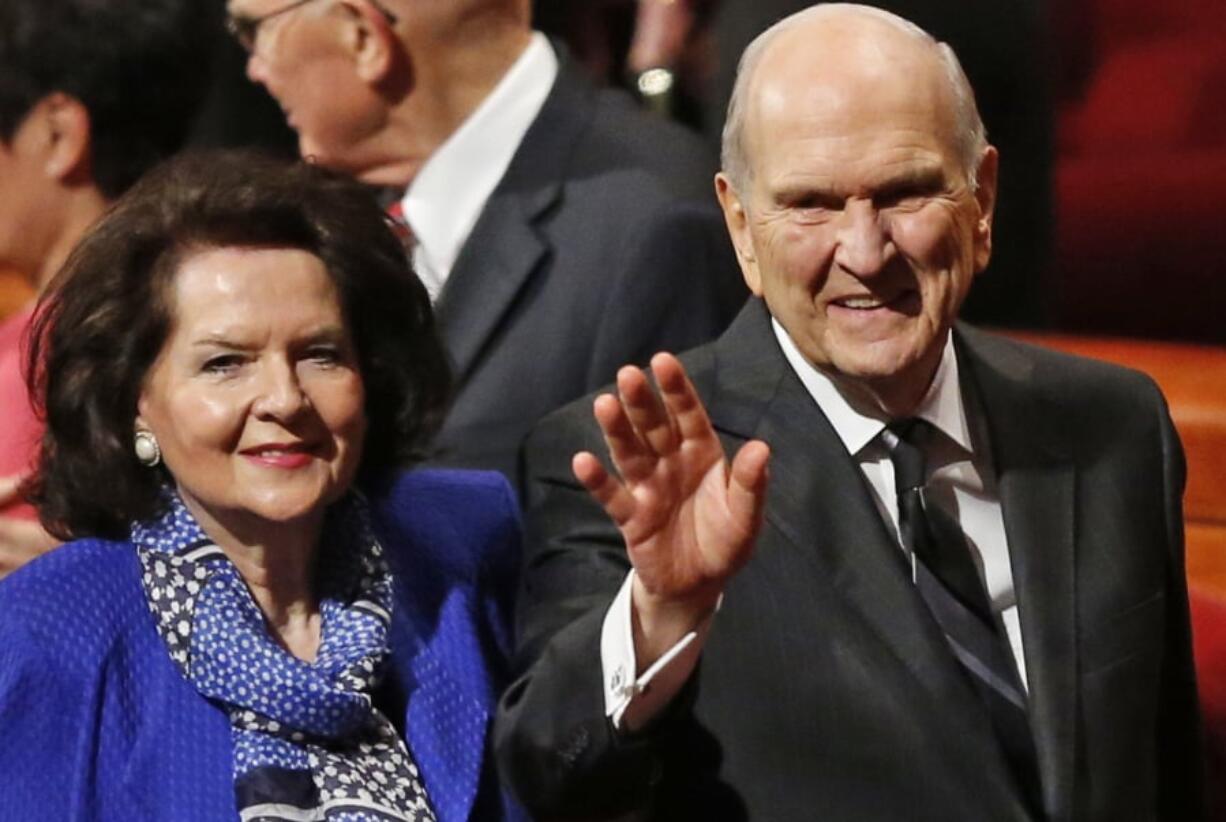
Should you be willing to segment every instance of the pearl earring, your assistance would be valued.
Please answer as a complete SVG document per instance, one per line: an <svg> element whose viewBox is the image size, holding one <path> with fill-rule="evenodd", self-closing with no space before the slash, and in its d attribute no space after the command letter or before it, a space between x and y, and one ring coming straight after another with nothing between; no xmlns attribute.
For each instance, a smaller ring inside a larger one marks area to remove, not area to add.
<svg viewBox="0 0 1226 822"><path fill-rule="evenodd" d="M147 430L137 430L134 436L134 451L139 462L146 467L155 467L160 463L161 459L160 447L153 433Z"/></svg>

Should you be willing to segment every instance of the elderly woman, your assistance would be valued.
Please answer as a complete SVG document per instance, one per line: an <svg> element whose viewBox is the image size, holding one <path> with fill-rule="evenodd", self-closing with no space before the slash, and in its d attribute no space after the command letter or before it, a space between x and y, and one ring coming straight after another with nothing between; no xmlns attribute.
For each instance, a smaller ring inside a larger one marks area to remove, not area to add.
<svg viewBox="0 0 1226 822"><path fill-rule="evenodd" d="M433 820L502 819L517 813L503 797L487 753L486 732L504 671L510 586L515 578L518 534L512 495L497 475L431 471L394 472L414 459L443 409L447 378L425 291L408 270L402 248L365 190L319 169L239 155L213 155L175 160L130 191L76 250L50 290L36 319L31 355L48 422L33 494L46 528L71 542L0 582L0 818L51 820Z"/></svg>

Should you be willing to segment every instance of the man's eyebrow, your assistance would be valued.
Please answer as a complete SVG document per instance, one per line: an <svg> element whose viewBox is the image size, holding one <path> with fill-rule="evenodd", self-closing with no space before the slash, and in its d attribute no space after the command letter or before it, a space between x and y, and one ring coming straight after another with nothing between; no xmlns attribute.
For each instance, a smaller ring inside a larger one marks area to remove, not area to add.
<svg viewBox="0 0 1226 822"><path fill-rule="evenodd" d="M825 182L821 181L800 179L789 179L781 182L773 188L772 196L775 201L781 203L793 203L799 200L803 200L830 207L841 207L844 196Z"/></svg>
<svg viewBox="0 0 1226 822"><path fill-rule="evenodd" d="M934 194L948 188L948 178L943 167L937 164L911 168L883 178L878 182L871 185L865 193L875 199L904 195ZM772 198L779 203L792 203L803 200L828 207L839 207L852 194L839 190L825 181L795 178L782 180L771 191Z"/></svg>
<svg viewBox="0 0 1226 822"><path fill-rule="evenodd" d="M933 193L943 190L947 184L947 178L941 166L933 165L910 169L900 174L885 179L872 188L873 197L885 197L902 194L920 194Z"/></svg>

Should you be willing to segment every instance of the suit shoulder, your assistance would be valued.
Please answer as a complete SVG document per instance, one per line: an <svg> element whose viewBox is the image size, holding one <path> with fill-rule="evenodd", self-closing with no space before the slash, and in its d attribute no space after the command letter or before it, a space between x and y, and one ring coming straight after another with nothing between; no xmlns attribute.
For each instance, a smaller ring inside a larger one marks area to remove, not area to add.
<svg viewBox="0 0 1226 822"><path fill-rule="evenodd" d="M712 199L711 180L719 164L698 135L678 124L644 111L622 90L602 89L596 92L594 114L577 148L575 162L594 171L640 173L643 178L642 190L656 188L664 199L696 199L704 201Z"/></svg>
<svg viewBox="0 0 1226 822"><path fill-rule="evenodd" d="M371 490L372 509L377 529L393 556L411 555L414 561L428 560L443 571L467 577L471 575L473 568L490 560L489 553L499 547L516 543L519 525L516 500L507 479L499 472L452 469L421 468L403 472Z"/></svg>
<svg viewBox="0 0 1226 822"><path fill-rule="evenodd" d="M1088 466L1094 464L1111 465L1122 459L1155 457L1174 467L1182 462L1180 446L1165 399L1154 380L1144 373L1121 366L979 332L962 335L965 346L972 354L969 364L990 416L998 416L1010 430L1027 425L1037 437Z"/></svg>
<svg viewBox="0 0 1226 822"><path fill-rule="evenodd" d="M1030 374L1035 387L1064 404L1089 406L1098 410L1108 404L1117 413L1128 408L1151 413L1155 406L1166 406L1161 391L1152 377L1140 371L1117 364L1052 349L996 334L961 326L959 330L964 340L976 354L1003 371L1024 371Z"/></svg>
<svg viewBox="0 0 1226 822"><path fill-rule="evenodd" d="M9 640L22 634L48 656L64 655L79 659L93 658L102 653L136 624L147 622L149 617L140 582L139 559L129 543L88 539L72 542L51 551L15 572L0 584L0 635Z"/></svg>
<svg viewBox="0 0 1226 822"><path fill-rule="evenodd" d="M441 468L420 468L398 473L383 492L398 502L406 504L414 500L454 506L461 506L473 502L482 502L501 497L508 493L508 484L503 476L497 471Z"/></svg>
<svg viewBox="0 0 1226 822"><path fill-rule="evenodd" d="M600 432L593 415L593 403L598 396L613 390L614 386L610 384L569 402L542 417L532 428L525 440L522 448L529 474L533 474L533 468L544 458L555 456L565 457L567 467L570 458L576 450L591 450L601 441Z"/></svg>

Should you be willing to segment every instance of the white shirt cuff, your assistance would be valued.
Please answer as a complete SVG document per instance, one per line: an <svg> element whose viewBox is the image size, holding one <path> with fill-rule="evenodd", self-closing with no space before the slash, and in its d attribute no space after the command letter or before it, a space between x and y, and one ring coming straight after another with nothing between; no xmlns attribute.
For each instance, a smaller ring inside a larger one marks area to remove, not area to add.
<svg viewBox="0 0 1226 822"><path fill-rule="evenodd" d="M631 569L606 614L601 631L601 656L606 713L617 729L637 730L651 720L676 696L696 665L715 613L722 603L722 594L715 608L696 628L685 635L638 677L632 622L632 588L635 571Z"/></svg>

